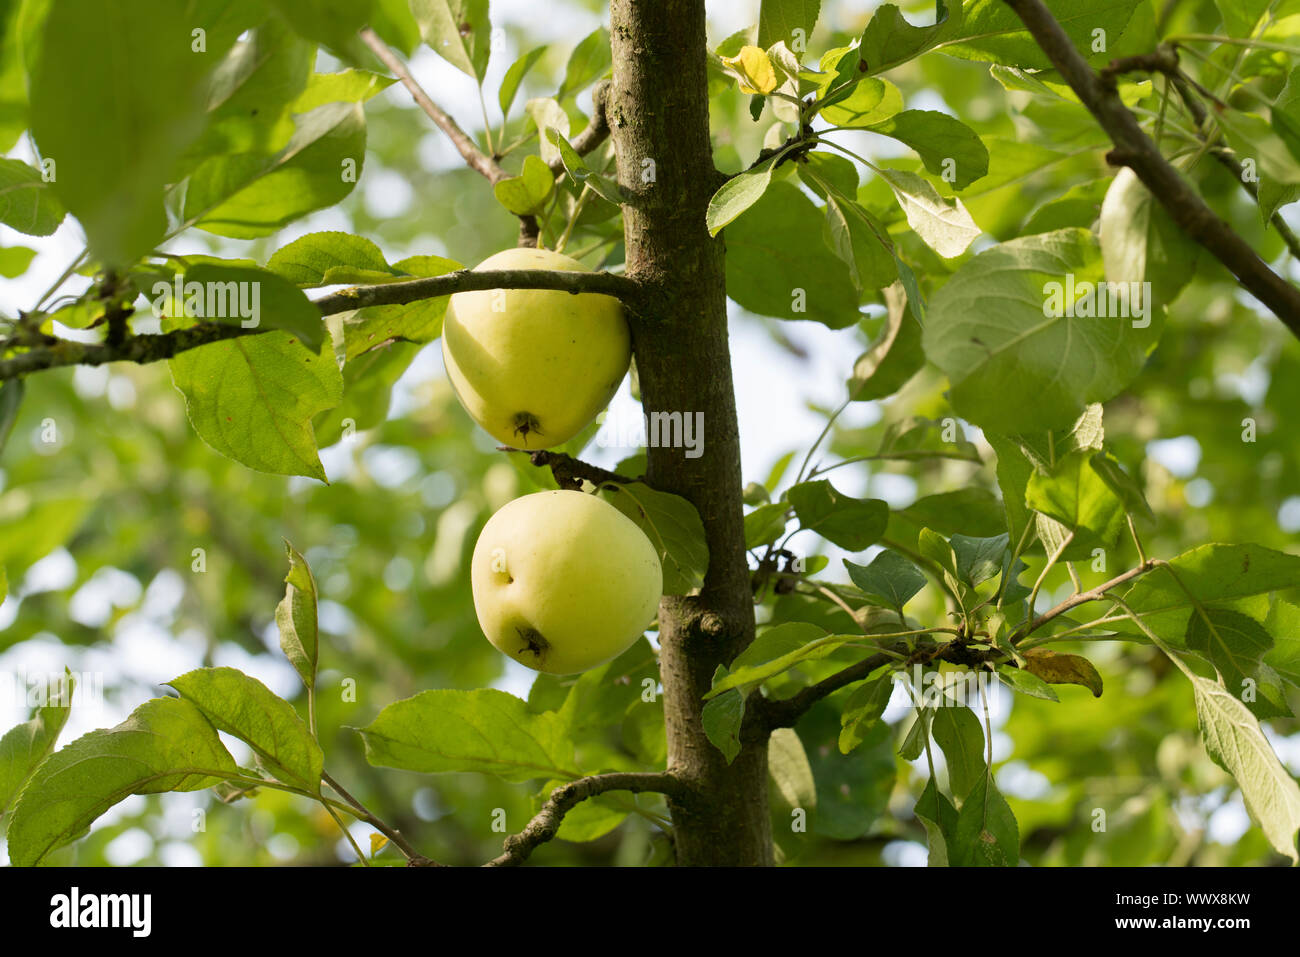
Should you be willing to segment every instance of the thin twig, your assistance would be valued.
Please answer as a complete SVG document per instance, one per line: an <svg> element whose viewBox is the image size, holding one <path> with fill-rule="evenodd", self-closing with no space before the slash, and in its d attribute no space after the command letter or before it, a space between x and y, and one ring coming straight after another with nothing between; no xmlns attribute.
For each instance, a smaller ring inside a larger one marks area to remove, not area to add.
<svg viewBox="0 0 1300 957"><path fill-rule="evenodd" d="M609 791L654 792L677 798L686 797L687 787L669 772L616 772L585 777L561 785L554 789L540 810L520 833L506 838L502 854L488 862L483 866L512 866L522 864L537 847L555 837L566 813L580 802Z"/></svg>
<svg viewBox="0 0 1300 957"><path fill-rule="evenodd" d="M565 453L545 450L527 450L501 445L498 450L504 452L522 452L528 455L532 465L539 468L549 467L558 484L565 489L581 489L583 480L590 481L593 485L600 486L606 484L626 484L645 481L644 477L630 477L589 464Z"/></svg>
<svg viewBox="0 0 1300 957"><path fill-rule="evenodd" d="M414 78L404 64L372 29L365 27L360 32L361 38L389 70L393 72L408 90L417 104L449 138L468 166L481 174L494 184L510 176L490 156L482 151L468 134L456 123L454 119L437 105Z"/></svg>
<svg viewBox="0 0 1300 957"><path fill-rule="evenodd" d="M1135 567L1090 590L1072 595L1017 630L1010 639L1011 644L1015 645L1048 622L1080 605L1105 598L1108 591L1130 580L1148 572L1164 562L1157 559L1149 559Z"/></svg>
<svg viewBox="0 0 1300 957"><path fill-rule="evenodd" d="M410 866L444 866L423 855L411 845L401 833L384 822L371 812L326 772L322 771L322 780L340 795L362 820L374 827L387 837L406 857Z"/></svg>

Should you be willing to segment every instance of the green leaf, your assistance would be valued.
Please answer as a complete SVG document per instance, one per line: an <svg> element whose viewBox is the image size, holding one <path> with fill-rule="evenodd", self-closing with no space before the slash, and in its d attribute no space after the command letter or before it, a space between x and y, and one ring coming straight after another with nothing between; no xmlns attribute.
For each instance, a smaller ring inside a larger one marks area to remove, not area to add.
<svg viewBox="0 0 1300 957"><path fill-rule="evenodd" d="M306 288L338 284L366 284L390 282L399 277L387 263L379 247L366 238L339 231L327 231L307 234L279 249L268 260L266 268L298 286Z"/></svg>
<svg viewBox="0 0 1300 957"><path fill-rule="evenodd" d="M950 863L955 866L1016 866L1019 861L1019 833L1017 823L1009 806L992 781L992 775L987 773L979 776L972 790L961 805L949 850Z"/></svg>
<svg viewBox="0 0 1300 957"><path fill-rule="evenodd" d="M1194 605L1204 608L1227 607L1235 600L1293 587L1300 579L1300 557L1252 544L1235 545L1206 544L1185 552L1135 581L1124 596L1125 602L1139 614L1146 625L1171 644L1182 647ZM1112 627L1124 631L1126 622L1117 622Z"/></svg>
<svg viewBox="0 0 1300 957"><path fill-rule="evenodd" d="M929 738L929 732L935 711L935 707L923 707L914 710L914 718L898 749L899 756L908 761L917 760L924 751ZM920 689L914 689L913 693L918 694Z"/></svg>
<svg viewBox="0 0 1300 957"><path fill-rule="evenodd" d="M196 706L216 729L235 736L249 745L269 772L283 782L319 795L323 754L306 725L288 702L278 697L259 681L233 668L221 667L194 670L167 682L186 700Z"/></svg>
<svg viewBox="0 0 1300 957"><path fill-rule="evenodd" d="M719 231L733 221L762 198L771 181L773 169L779 155L770 157L754 167L731 176L713 195L709 202L706 214L706 222L711 236L716 236Z"/></svg>
<svg viewBox="0 0 1300 957"><path fill-rule="evenodd" d="M1067 427L1089 404L1111 399L1137 376L1157 338L1150 328L1135 328L1129 319L1070 314L1063 304L1058 316L1053 298L1102 278L1096 241L1084 230L1064 230L1012 240L981 253L962 266L931 299L923 339L926 356L947 374L952 385L949 396L957 413L988 430L1014 434Z"/></svg>
<svg viewBox="0 0 1300 957"><path fill-rule="evenodd" d="M405 304L365 307L344 318L343 325L346 361L350 362L371 350L395 341L421 344L436 340L441 334L449 295ZM438 256L413 256L395 263L392 269L402 274L399 278L429 278L446 274L463 268L461 263Z"/></svg>
<svg viewBox="0 0 1300 957"><path fill-rule="evenodd" d="M319 310L295 285L273 272L254 267L233 266L214 263L199 263L186 270L183 277L185 297L182 304L173 299L174 290L169 287L163 304L171 317L183 314L196 318L241 325L246 328L263 328L283 330L298 338L306 349L318 352L326 337L326 329ZM197 284L198 294L191 299L190 283Z"/></svg>
<svg viewBox="0 0 1300 957"><path fill-rule="evenodd" d="M605 487L600 494L640 526L659 553L664 579L664 595L683 594L702 586L709 562L709 554L702 521L695 507L684 498L653 489L643 483L637 482Z"/></svg>
<svg viewBox="0 0 1300 957"><path fill-rule="evenodd" d="M179 354L169 361L174 384L185 395L187 414L196 432L212 449L254 470L289 475L303 475L327 481L317 453L311 417L338 404L342 395L342 377L328 342L321 354L312 354L287 333L271 332L219 342Z"/></svg>
<svg viewBox="0 0 1300 957"><path fill-rule="evenodd" d="M612 63L609 34L604 27L599 27L578 43L571 54L566 66L565 75L560 87L555 96L556 100L562 100L565 96L579 92L594 82L610 70Z"/></svg>
<svg viewBox="0 0 1300 957"><path fill-rule="evenodd" d="M1262 731L1258 721L1236 697L1213 681L1194 675L1188 675L1193 685L1199 723L1207 751L1213 760L1236 779L1247 809L1274 849L1295 863L1300 862L1296 846L1297 831L1300 827L1300 787L1280 762Z"/></svg>
<svg viewBox="0 0 1300 957"><path fill-rule="evenodd" d="M739 734L745 711L745 696L738 690L731 690L725 693L706 701L701 713L701 723L706 736L710 742L722 752L729 765L739 753L741 746ZM725 675L726 669L719 665L718 672Z"/></svg>
<svg viewBox="0 0 1300 957"><path fill-rule="evenodd" d="M1201 654L1210 660L1221 675L1225 687L1240 699L1245 699L1246 681L1255 679L1263 657L1273 646L1273 639L1263 625L1246 615L1226 609L1211 608L1192 613L1189 619L1185 641L1186 647Z"/></svg>
<svg viewBox="0 0 1300 957"><path fill-rule="evenodd" d="M1270 108L1270 122L1274 130L1283 141L1294 159L1300 160L1300 67L1292 69L1283 88Z"/></svg>
<svg viewBox="0 0 1300 957"><path fill-rule="evenodd" d="M504 179L495 184L493 188L495 197L508 211L517 215L534 215L541 212L554 189L554 177L549 168L538 156L530 154L524 159L521 175Z"/></svg>
<svg viewBox="0 0 1300 957"><path fill-rule="evenodd" d="M1010 540L1019 543L1025 534L1034 524L1034 515L1026 504L1025 499L1028 482L1033 473L1033 465L1012 438L986 431L985 436L996 456L996 475L1004 506ZM1025 540L1028 545L1032 537Z"/></svg>
<svg viewBox="0 0 1300 957"><path fill-rule="evenodd" d="M305 90L291 103L291 112L296 113L306 113L322 105L341 102L364 103L396 82L395 78L361 69L349 69L332 73L311 73Z"/></svg>
<svg viewBox="0 0 1300 957"><path fill-rule="evenodd" d="M796 484L786 494L802 527L812 531L836 545L851 551L859 551L873 544L884 534L889 518L889 507L884 501L876 499L863 500L847 496L835 489L829 481L821 480Z"/></svg>
<svg viewBox="0 0 1300 957"><path fill-rule="evenodd" d="M860 684L845 702L841 718L841 729L837 745L841 753L849 754L865 740L868 733L880 719L889 702L893 689L893 674L887 671L876 678Z"/></svg>
<svg viewBox="0 0 1300 957"><path fill-rule="evenodd" d="M949 799L938 791L935 780L932 776L914 807L914 813L926 830L929 846L928 866L943 867L949 864L948 849L955 835L958 819L958 812Z"/></svg>
<svg viewBox="0 0 1300 957"><path fill-rule="evenodd" d="M351 192L361 174L365 154L366 136L364 113L359 103L338 102L325 104L299 117L291 140L276 154L248 153L212 156L199 165L186 182L184 219L211 233L234 238L256 238L273 232L312 211L337 204Z"/></svg>
<svg viewBox="0 0 1300 957"><path fill-rule="evenodd" d="M746 548L750 549L774 543L784 532L788 521L787 517L788 507L784 502L761 504L744 517L745 540Z"/></svg>
<svg viewBox="0 0 1300 957"><path fill-rule="evenodd" d="M863 566L844 560L844 564L852 581L870 599L874 599L888 607L900 609L926 585L926 577L911 561L894 551L885 550L875 557L870 564Z"/></svg>
<svg viewBox="0 0 1300 957"><path fill-rule="evenodd" d="M971 537L958 533L952 535L949 542L956 560L956 572L959 580L972 587L996 576L1001 573L1008 546L1008 535L1004 533L989 537Z"/></svg>
<svg viewBox="0 0 1300 957"><path fill-rule="evenodd" d="M563 137L567 137L570 130L570 121L567 113L554 98L532 98L527 101L525 110L538 130L540 155L542 160L549 165L562 159L562 152L554 140L546 135L547 130L554 129Z"/></svg>
<svg viewBox="0 0 1300 957"><path fill-rule="evenodd" d="M545 139L557 149L561 161L575 186L580 189L585 185L590 187L595 193L613 205L618 206L625 202L625 197L620 186L616 183L590 169L558 128L550 126L545 129Z"/></svg>
<svg viewBox="0 0 1300 957"><path fill-rule="evenodd" d="M918 536L918 549L921 555L938 565L949 577L955 588L957 582L957 570L956 555L947 539L938 532L927 527L922 527Z"/></svg>
<svg viewBox="0 0 1300 957"><path fill-rule="evenodd" d="M373 0L272 0L275 7L299 34L349 56L356 56L361 48L355 34L369 21Z"/></svg>
<svg viewBox="0 0 1300 957"><path fill-rule="evenodd" d="M0 454L4 450L17 419L25 390L24 380L20 378L14 378L0 383Z"/></svg>
<svg viewBox="0 0 1300 957"><path fill-rule="evenodd" d="M905 509L892 515L889 537L895 537L892 527L896 525L895 519L904 520L915 528L928 527L944 534L953 534L963 530L972 534L995 535L1004 530L1002 505L988 489L971 487L922 497Z"/></svg>
<svg viewBox="0 0 1300 957"><path fill-rule="evenodd" d="M238 41L214 71L208 98L207 124L201 135L188 146L177 165L173 181L182 179L209 156L242 153L273 153L286 145L294 130L293 112L305 112L297 103L305 88L319 75L313 73L317 45L299 36L281 17L272 16L258 26L248 38Z"/></svg>
<svg viewBox="0 0 1300 957"><path fill-rule="evenodd" d="M1225 109L1216 112L1216 119L1222 127L1225 139L1241 159L1253 160L1259 175L1278 184L1292 186L1300 183L1300 161L1293 154L1286 141L1276 133L1268 121L1254 114Z"/></svg>
<svg viewBox="0 0 1300 957"><path fill-rule="evenodd" d="M490 773L511 781L558 777L568 779L576 778L572 741L566 737L561 717L555 712L531 713L524 701L502 691L483 689L470 691L430 690L390 704L362 731L367 760L373 765L429 773L472 771Z"/></svg>
<svg viewBox="0 0 1300 957"><path fill-rule="evenodd" d="M44 236L52 234L57 228L65 215L63 206L39 172L20 160L0 158L0 222L20 232L30 235Z"/></svg>
<svg viewBox="0 0 1300 957"><path fill-rule="evenodd" d="M880 459L890 459L903 461L942 458L979 464L982 460L979 451L973 443L952 435L950 439L945 437L948 433L948 424L921 416L909 416L892 421L885 429L874 457Z"/></svg>
<svg viewBox="0 0 1300 957"><path fill-rule="evenodd" d="M314 689L319 655L319 640L317 616L317 591L313 575L304 557L286 541L285 547L289 563L289 570L284 580L286 584L285 596L276 607L275 615L281 650L297 672L308 689Z"/></svg>
<svg viewBox="0 0 1300 957"><path fill-rule="evenodd" d="M822 117L833 126L849 128L870 128L887 120L903 109L902 94L894 84L884 79L869 77L858 81L847 95L836 97L820 110Z"/></svg>
<svg viewBox="0 0 1300 957"><path fill-rule="evenodd" d="M1029 696L1051 701L1059 702L1059 697L1044 680L1031 672L1022 668L1006 667L1000 667L997 672L999 679L1011 689Z"/></svg>
<svg viewBox="0 0 1300 957"><path fill-rule="evenodd" d="M866 60L870 73L882 72L918 56L959 32L964 19L962 3L954 0L951 11L943 0L936 0L935 23L925 26L914 26L903 17L899 7L893 4L884 4L874 12L861 39L858 53Z"/></svg>
<svg viewBox="0 0 1300 957"><path fill-rule="evenodd" d="M1271 667L1293 686L1300 688L1300 607L1285 601L1278 600L1273 603L1265 622L1265 626L1274 639L1274 645L1265 655L1263 660L1266 666Z"/></svg>
<svg viewBox="0 0 1300 957"><path fill-rule="evenodd" d="M519 57L508 69L503 79L498 95L498 100L503 116L508 115L510 107L513 103L523 79L547 49L547 45L542 45L531 50Z"/></svg>
<svg viewBox="0 0 1300 957"><path fill-rule="evenodd" d="M97 817L130 795L200 790L242 773L222 744L215 729L193 703L177 698L155 698L138 707L125 722L111 729L92 731L56 752L39 765L14 805L8 831L8 853L14 866L33 866L42 862L50 852L81 835Z"/></svg>
<svg viewBox="0 0 1300 957"><path fill-rule="evenodd" d="M7 278L15 278L25 273L36 254L35 250L21 246L0 247L0 276Z"/></svg>
<svg viewBox="0 0 1300 957"><path fill-rule="evenodd" d="M733 661L730 672L720 679L716 677L713 687L704 696L705 700L714 699L733 688L748 689L803 662L824 658L846 642L861 639L861 635L829 635L822 628L803 622L786 622L771 628Z"/></svg>
<svg viewBox="0 0 1300 957"><path fill-rule="evenodd" d="M472 77L481 85L486 72L490 51L489 0L410 0L410 8L419 26L422 39L433 50L458 69Z"/></svg>
<svg viewBox="0 0 1300 957"><path fill-rule="evenodd" d="M821 0L761 0L758 29L758 46L765 50L779 42L784 42L790 50L805 49L819 16ZM799 40L803 41L801 45L796 45Z"/></svg>
<svg viewBox="0 0 1300 957"><path fill-rule="evenodd" d="M817 799L816 785L810 763L803 744L797 733L792 728L778 728L773 731L768 742L768 765L769 773L783 800L789 807L811 809L816 807Z"/></svg>
<svg viewBox="0 0 1300 957"><path fill-rule="evenodd" d="M343 398L335 408L316 414L312 421L317 447L323 449L336 443L346 436L374 428L386 421L391 404L393 387L410 366L421 348L418 344L390 340L348 361L343 370Z"/></svg>
<svg viewBox="0 0 1300 957"><path fill-rule="evenodd" d="M1093 452L1085 449L1068 453L1050 475L1036 471L1029 477L1026 488L1026 502L1029 507L1051 518L1072 530L1088 544L1099 542L1107 546L1113 545L1124 528L1124 504L1097 470L1092 467Z"/></svg>
<svg viewBox="0 0 1300 957"><path fill-rule="evenodd" d="M83 226L94 258L110 266L125 267L153 248L165 235L163 189L172 165L203 127L207 73L248 23L219 23L220 9L214 4L144 4L115 0L54 0L48 6L34 63L28 60L31 131L41 154L58 164L51 189ZM191 30L205 29L206 52L200 56L192 50Z"/></svg>
<svg viewBox="0 0 1300 957"><path fill-rule="evenodd" d="M965 124L946 114L934 111L906 110L867 127L869 131L888 136L906 144L917 152L927 170L960 190L986 175L988 171L989 154L980 137Z"/></svg>
<svg viewBox="0 0 1300 957"><path fill-rule="evenodd" d="M758 664L764 664L826 636L826 629L807 622L785 622L760 628L756 637L731 663L731 670L736 670Z"/></svg>
<svg viewBox="0 0 1300 957"><path fill-rule="evenodd" d="M965 798L972 790L986 775L986 767L984 759L984 735L981 723L970 707L952 706L946 703L935 709L931 730L935 741L944 752L952 793L959 798Z"/></svg>
<svg viewBox="0 0 1300 957"><path fill-rule="evenodd" d="M859 191L860 179L858 169L854 162L843 156L824 150L814 150L802 156L802 161L796 164L797 173L806 186L824 201L830 195L834 195L841 200L841 205L846 205L856 199Z"/></svg>
<svg viewBox="0 0 1300 957"><path fill-rule="evenodd" d="M51 703L57 699L52 695L49 704L34 708L30 719L11 728L0 738L0 816L2 816L41 763L50 755L71 711L73 686L69 675L65 682L58 685L60 704ZM0 569L0 580L4 573Z"/></svg>
<svg viewBox="0 0 1300 957"><path fill-rule="evenodd" d="M1144 516L1154 522L1155 517L1140 485L1135 478L1128 473L1113 455L1104 451L1095 451L1090 458L1090 463L1093 469L1105 483L1120 499L1126 512L1130 514Z"/></svg>
<svg viewBox="0 0 1300 957"><path fill-rule="evenodd" d="M937 47L945 54L966 59L991 62L1031 69L1051 69L1052 63L1034 40L1014 10L1002 0L974 0L964 6L965 17L962 27ZM1091 56L1095 32L1100 30L1108 48L1116 44L1138 5L1131 0L1046 0L1046 6L1076 48L1086 57Z"/></svg>
<svg viewBox="0 0 1300 957"><path fill-rule="evenodd" d="M790 182L774 182L744 216L732 222L726 233L727 294L741 307L758 314L779 318L815 320L838 330L859 321L859 295L846 266L823 241L824 212Z"/></svg>
<svg viewBox="0 0 1300 957"><path fill-rule="evenodd" d="M885 226L856 201L845 198L831 185L826 192L825 225L826 243L848 267L850 276L856 288L865 291L889 286L899 274L899 268Z"/></svg>
<svg viewBox="0 0 1300 957"><path fill-rule="evenodd" d="M817 785L817 807L812 819L812 831L818 835L840 841L852 841L865 835L886 818L890 795L895 787L897 774L892 729L886 722L879 722L868 731L862 744L848 760L840 754L835 744L839 731L839 718L833 705L822 703L803 716L797 729L804 743Z"/></svg>
<svg viewBox="0 0 1300 957"><path fill-rule="evenodd" d="M913 230L918 237L942 257L953 258L962 254L982 232L959 199L942 197L929 182L916 174L904 171L880 168L879 175L888 183ZM952 280L939 291L946 290Z"/></svg>
<svg viewBox="0 0 1300 957"><path fill-rule="evenodd" d="M1149 316L1153 310L1163 310L1192 278L1201 248L1173 223L1167 213L1130 169L1124 168L1117 173L1105 195L1099 217L1100 240L1106 279L1112 283L1150 283L1150 302L1142 301L1141 307Z"/></svg>
<svg viewBox="0 0 1300 957"><path fill-rule="evenodd" d="M68 541L81 527L92 502L80 497L52 491L43 495L34 495L28 488L18 487L0 495L0 566L4 566L14 581L20 581L28 567Z"/></svg>

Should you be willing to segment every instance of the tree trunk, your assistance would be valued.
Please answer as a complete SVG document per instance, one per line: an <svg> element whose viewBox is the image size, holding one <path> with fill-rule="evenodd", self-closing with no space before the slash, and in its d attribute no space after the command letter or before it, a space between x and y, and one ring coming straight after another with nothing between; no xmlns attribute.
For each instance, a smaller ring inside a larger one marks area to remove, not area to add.
<svg viewBox="0 0 1300 957"><path fill-rule="evenodd" d="M606 110L617 155L619 181L636 199L624 208L627 274L653 288L652 307L633 319L633 340L645 412L703 413L703 455L687 459L684 448L647 448L649 480L658 488L681 495L696 505L704 524L711 559L705 584L699 597L666 596L660 607L661 676L664 689L669 768L691 786L692 798L671 802L677 859L680 865L771 865L773 856L767 793L766 737L748 742L730 766L705 736L701 722L702 700L717 666L729 662L754 636L754 615L744 543L739 440L728 343L722 243L708 237L705 210L717 183L709 133L704 0L612 0L613 87Z"/></svg>

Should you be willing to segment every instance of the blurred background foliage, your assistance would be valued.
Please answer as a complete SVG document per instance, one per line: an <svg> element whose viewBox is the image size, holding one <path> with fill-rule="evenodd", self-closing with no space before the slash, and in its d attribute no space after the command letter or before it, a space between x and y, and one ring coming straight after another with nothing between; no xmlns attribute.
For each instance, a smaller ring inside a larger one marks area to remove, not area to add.
<svg viewBox="0 0 1300 957"><path fill-rule="evenodd" d="M525 695L529 685L480 635L464 570L479 528L499 505L548 481L532 467L507 460L464 414L444 381L438 345L394 345L363 383L347 383L359 430L322 453L331 484L255 473L215 453L194 435L165 365L48 371L33 376L0 465L0 554L12 591L0 612L0 672L75 671L105 674L104 707L75 715L64 739L119 720L164 681L196 665L234 664L291 698L302 691L278 651L273 612L283 590L285 539L306 555L320 589L323 643L318 718L330 773L431 856L448 863L478 863L500 852L494 809L517 831L538 804L534 790L480 775L425 776L368 768L356 733L384 705L424 689L500 686ZM1255 864L1279 862L1199 743L1191 690L1162 656L1143 646L1079 641L1107 682L1103 698L1063 686L1059 705L1001 693L992 699L996 776L1020 823L1023 858L1032 864ZM1106 436L1119 460L1140 479L1158 518L1142 529L1148 554L1169 557L1205 541L1251 542L1295 552L1300 524L1300 448L1293 419L1300 406L1300 347L1245 297L1215 261L1189 248L1185 288L1168 313L1161 342L1134 387L1105 406ZM1109 178L1105 138L1079 106L1006 90L984 64L930 54L890 72L908 107L949 110L975 129L990 147L990 175L960 194L978 224L996 241L1065 225L1093 226ZM359 185L344 202L265 240L234 241L190 231L169 249L259 260L302 233L338 227L372 238L389 259L435 253L470 265L515 242L517 224L395 84L366 104L367 156ZM797 728L817 776L817 806L804 833L791 831L791 810L773 790L774 829L785 861L805 865L925 863L924 832L910 810L929 772L895 753L910 719L898 691L879 731L848 757L835 748L844 691L818 706ZM130 798L55 860L64 863L214 864L345 863L351 856L325 812L289 795L269 792L227 807L207 793ZM764 330L767 360L737 366L738 381L786 377L822 421L847 393L823 380L828 368L847 380L855 357L883 328L884 306L867 296L857 327L839 332L732 311L734 331ZM932 494L968 494L967 520L943 533L992 534L1003 526L991 451L976 429L965 427L983 462L855 463L831 473L846 493L884 497L899 511ZM574 42L600 24L601 4L546 4L548 25L526 4L492 4L505 41L495 51L487 99L507 64L543 41L551 44L525 81L525 96L553 95ZM910 417L949 418L942 373L927 366L892 399L854 404L837 422L821 464L876 452L889 427ZM750 119L748 98L718 72L710 82L717 167L735 172L755 157L774 118ZM546 864L640 864L663 852L652 822L635 815L594 842L552 842L534 857ZM1218 212L1292 279L1297 269L1248 196L1217 165L1203 160L1189 173ZM1161 32L1214 33L1222 21L1215 3L1141 0L1122 43L1127 50L1150 50ZM865 174L858 198L887 222L928 293L974 253L945 261L911 238L887 191ZM798 461L816 436L806 416L769 424L770 447L745 450L746 479L781 489L769 474L785 451ZM622 262L615 209L594 200L567 245L594 266ZM815 53L856 40L874 4L827 0L809 51ZM766 593L758 614L854 630L844 613L802 595ZM711 4L713 45L757 19L757 3ZM1284 54L1253 53L1238 70L1275 95L1285 72ZM924 173L918 161L883 139L864 134L849 146L892 167ZM1276 719L1270 736L1293 773L1300 770L1300 729L1294 719ZM511 171L535 145L519 97L505 139L526 139L504 162ZM787 676L794 685L813 681L852 659L846 650ZM1102 573L1077 565L1086 587L1137 561L1122 544ZM451 80L429 88L452 103L466 128L482 131ZM800 535L788 547L828 550L828 578L842 579L838 551ZM585 124L590 92L564 98L574 133ZM416 58L417 76L449 77L427 49ZM908 611L923 622L945 615L941 602L919 600ZM1063 598L1071 584L1063 569L1050 575L1044 591ZM411 54L415 39L397 25L385 37ZM592 447L587 456L610 466L625 454ZM588 159L593 168L612 162L608 145ZM1257 422L1255 442L1242 441L1244 418ZM1108 816L1104 833L1093 829L1096 808ZM340 68L323 52L316 70ZM1231 96L1234 84L1201 78ZM539 699L558 691L539 681Z"/></svg>

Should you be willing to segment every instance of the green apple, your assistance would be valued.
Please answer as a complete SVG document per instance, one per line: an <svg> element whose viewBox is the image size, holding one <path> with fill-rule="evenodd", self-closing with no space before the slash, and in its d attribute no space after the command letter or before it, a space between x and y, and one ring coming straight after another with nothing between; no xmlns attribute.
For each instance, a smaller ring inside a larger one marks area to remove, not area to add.
<svg viewBox="0 0 1300 957"><path fill-rule="evenodd" d="M657 551L639 527L614 506L592 494L569 490L535 492L511 501L490 517L477 541L471 561L472 592L477 616L486 637L497 649L532 669L553 674L571 674L587 670L619 656L641 636L654 618L662 590L662 571Z"/></svg>
<svg viewBox="0 0 1300 957"><path fill-rule="evenodd" d="M630 332L620 303L614 296L546 290L496 290L460 292L450 298L442 335L444 363L455 392L470 416L493 437L507 445L531 449L555 448L582 431L609 402L630 366ZM497 254L480 263L476 270L512 269L589 271L583 264L561 254L541 249L515 248Z"/></svg>

